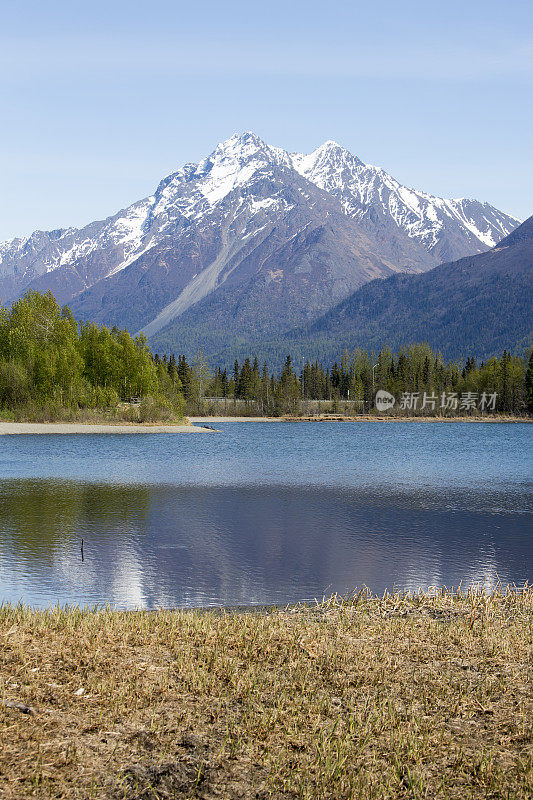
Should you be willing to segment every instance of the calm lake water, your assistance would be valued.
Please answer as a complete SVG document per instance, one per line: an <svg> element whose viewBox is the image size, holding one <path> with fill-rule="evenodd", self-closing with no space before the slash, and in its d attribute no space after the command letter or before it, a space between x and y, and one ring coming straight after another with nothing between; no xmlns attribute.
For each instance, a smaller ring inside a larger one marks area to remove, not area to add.
<svg viewBox="0 0 533 800"><path fill-rule="evenodd" d="M533 534L532 427L526 424L475 424L361 423L223 423L221 434L0 436L0 600L34 605L109 603L121 608L284 603L352 590L365 584L378 593L391 587L408 588L501 581L520 584L533 578ZM79 549L84 538L84 561Z"/></svg>

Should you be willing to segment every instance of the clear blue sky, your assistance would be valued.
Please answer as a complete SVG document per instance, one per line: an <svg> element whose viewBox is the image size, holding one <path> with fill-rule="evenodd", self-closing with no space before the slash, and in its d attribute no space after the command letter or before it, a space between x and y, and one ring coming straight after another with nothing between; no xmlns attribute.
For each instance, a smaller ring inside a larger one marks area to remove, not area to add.
<svg viewBox="0 0 533 800"><path fill-rule="evenodd" d="M440 195L477 197L523 219L533 213L533 134L533 4L516 0L393 2L270 0L264 3L248 2L110 1L21 0L2 5L0 39L0 239L44 229L83 224L110 214L153 191L160 178L188 161L197 161L234 132L252 130L272 144L291 150L310 151L326 139L335 139L369 163L378 164L406 184Z"/></svg>

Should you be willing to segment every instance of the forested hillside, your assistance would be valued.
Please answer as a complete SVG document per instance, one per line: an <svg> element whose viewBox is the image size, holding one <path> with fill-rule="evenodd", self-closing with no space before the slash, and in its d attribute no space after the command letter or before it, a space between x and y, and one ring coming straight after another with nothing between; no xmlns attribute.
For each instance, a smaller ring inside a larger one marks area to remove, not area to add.
<svg viewBox="0 0 533 800"><path fill-rule="evenodd" d="M395 350L412 342L426 341L449 358L468 357L487 359L506 350L522 355L533 342L533 217L532 216L490 251L440 266L421 275L397 275L367 284L315 322L283 337L281 343L284 349L305 354L310 342L319 357L328 360L335 357L340 348L358 346L377 349L387 344Z"/></svg>
<svg viewBox="0 0 533 800"><path fill-rule="evenodd" d="M173 349L173 336L185 351L194 352L200 345L214 364L225 366L256 352L261 363L266 360L273 366L280 367L285 354L289 351L300 364L302 359L321 360L330 364L346 349L352 351L357 347L377 351L386 345L397 351L417 342L427 342L449 359L474 358L478 361L501 355L504 350L522 356L533 342L533 217L527 220L490 251L439 266L425 273L416 275L401 274L371 281L314 321L275 337L266 337L264 319L268 312L268 305L255 299L253 305L244 294L239 303L239 316L243 317L243 307L247 308L246 325L235 328L236 305L223 305L224 290L212 294L202 302L211 309L205 317L192 307L176 321L172 328L165 329L149 341L155 349Z"/></svg>

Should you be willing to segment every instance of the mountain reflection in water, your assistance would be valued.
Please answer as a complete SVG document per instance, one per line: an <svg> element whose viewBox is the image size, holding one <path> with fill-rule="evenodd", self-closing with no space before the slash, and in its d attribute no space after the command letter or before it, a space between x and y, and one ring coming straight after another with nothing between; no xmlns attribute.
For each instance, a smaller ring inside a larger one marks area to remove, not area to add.
<svg viewBox="0 0 533 800"><path fill-rule="evenodd" d="M21 601L34 605L109 603L121 608L283 603L318 597L335 591L344 593L364 584L378 592L394 587L416 589L420 586L501 581L522 582L531 577L533 545L529 524L530 495L511 496L504 491L430 487L397 491L384 487L297 486L293 485L231 486L146 485L21 478L0 480L0 600ZM84 561L79 551L84 538Z"/></svg>

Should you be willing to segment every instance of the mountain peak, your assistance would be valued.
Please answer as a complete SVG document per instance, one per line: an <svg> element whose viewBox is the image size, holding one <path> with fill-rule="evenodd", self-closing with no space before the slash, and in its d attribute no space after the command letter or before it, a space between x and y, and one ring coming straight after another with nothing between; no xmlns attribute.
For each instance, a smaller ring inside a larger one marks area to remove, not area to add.
<svg viewBox="0 0 533 800"><path fill-rule="evenodd" d="M198 164L194 177L200 179L199 190L212 206L223 198L230 192L237 187L245 184L258 169L274 166L290 166L290 160L286 152L280 148L272 147L252 132L245 132L241 134L234 134L228 139L218 144L212 153Z"/></svg>
<svg viewBox="0 0 533 800"><path fill-rule="evenodd" d="M227 139L219 143L213 152L208 158L212 159L223 158L232 158L242 160L252 157L259 153L266 159L272 158L275 161L279 159L279 153L286 153L279 148L273 147L268 144L258 136L251 131L247 131L242 133L236 133Z"/></svg>
<svg viewBox="0 0 533 800"><path fill-rule="evenodd" d="M344 154L350 158L357 158L353 154L337 142L333 140L328 139L314 151L315 153Z"/></svg>
<svg viewBox="0 0 533 800"><path fill-rule="evenodd" d="M260 149L268 146L261 138L251 131L246 131L242 133L235 133L227 139L219 143L215 149L215 151L219 150L223 151L230 150L236 150L244 148L255 148Z"/></svg>
<svg viewBox="0 0 533 800"><path fill-rule="evenodd" d="M292 165L301 175L323 189L329 191L334 187L338 187L353 179L358 170L365 167L363 162L334 140L328 140L309 154L301 154L297 153L291 154Z"/></svg>

